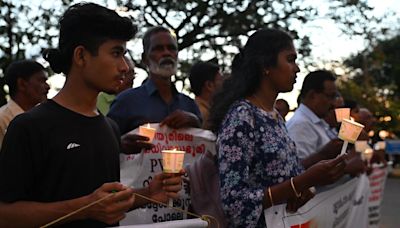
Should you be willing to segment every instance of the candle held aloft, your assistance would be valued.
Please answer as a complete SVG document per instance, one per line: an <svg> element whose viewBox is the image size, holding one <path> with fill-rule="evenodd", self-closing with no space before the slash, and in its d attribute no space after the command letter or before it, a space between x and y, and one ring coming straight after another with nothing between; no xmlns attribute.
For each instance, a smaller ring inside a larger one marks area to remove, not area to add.
<svg viewBox="0 0 400 228"><path fill-rule="evenodd" d="M143 125L139 127L139 135L148 137L149 138L148 142L152 142L153 139L156 131L156 129L151 127L149 123L146 124L148 125Z"/></svg>

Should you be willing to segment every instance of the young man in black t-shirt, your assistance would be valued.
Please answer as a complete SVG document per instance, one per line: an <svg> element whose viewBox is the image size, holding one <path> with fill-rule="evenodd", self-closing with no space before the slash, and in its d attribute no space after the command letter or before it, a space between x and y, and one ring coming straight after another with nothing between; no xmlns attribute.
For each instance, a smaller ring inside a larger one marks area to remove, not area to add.
<svg viewBox="0 0 400 228"><path fill-rule="evenodd" d="M92 3L83 3L71 6L60 19L60 31L59 48L46 51L44 55L56 73L63 72L67 77L65 85L54 98L17 117L9 126L0 155L0 227L28 226L38 227L107 196L111 196L98 203L58 223L68 227L103 227L115 224L124 217L127 210L138 207L149 202L138 197L133 197L135 192L166 203L169 197L176 198L181 186L181 178L163 174L156 175L147 188L134 190L119 183L119 153L120 149L119 132L114 122L99 114L96 108L96 98L100 91L111 93L115 92L121 84L128 67L124 57L126 42L135 35L136 29L128 19L121 17L113 11Z"/></svg>

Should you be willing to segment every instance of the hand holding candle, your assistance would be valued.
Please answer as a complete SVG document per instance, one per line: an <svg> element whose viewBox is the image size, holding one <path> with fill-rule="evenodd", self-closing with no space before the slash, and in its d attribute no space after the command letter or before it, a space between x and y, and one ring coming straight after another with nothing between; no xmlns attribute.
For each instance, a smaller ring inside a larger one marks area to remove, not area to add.
<svg viewBox="0 0 400 228"><path fill-rule="evenodd" d="M176 174L178 173L182 170L185 152L186 151L181 151L174 149L172 150L164 150L162 151L163 165L163 172L166 173L171 173ZM173 202L171 198L169 201L169 206L173 207Z"/></svg>
<svg viewBox="0 0 400 228"><path fill-rule="evenodd" d="M152 142L153 139L155 134L156 130L155 128L151 128L150 124L148 122L147 125L143 125L139 127L139 135L145 136L149 138L148 142Z"/></svg>
<svg viewBox="0 0 400 228"><path fill-rule="evenodd" d="M345 154L345 153L347 149L348 142L349 142L354 144L358 137L364 127L364 125L358 123L351 120L345 119L343 119L342 122L339 132L339 133L338 137L344 141L340 156L341 155Z"/></svg>

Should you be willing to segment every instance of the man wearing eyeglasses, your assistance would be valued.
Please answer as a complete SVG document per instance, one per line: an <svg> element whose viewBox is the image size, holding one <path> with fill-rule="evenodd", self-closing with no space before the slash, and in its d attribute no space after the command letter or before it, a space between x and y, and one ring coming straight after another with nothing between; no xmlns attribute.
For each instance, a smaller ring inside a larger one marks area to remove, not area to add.
<svg viewBox="0 0 400 228"><path fill-rule="evenodd" d="M338 93L335 83L336 78L331 72L323 70L319 70L310 73L305 77L299 97L299 106L295 112L293 117L286 124L290 137L295 141L299 158L302 159L302 163L306 168L319 161L336 157L340 152L342 144L341 140L335 139L331 140L329 133L330 128L327 122L323 119L334 107L335 99Z"/></svg>

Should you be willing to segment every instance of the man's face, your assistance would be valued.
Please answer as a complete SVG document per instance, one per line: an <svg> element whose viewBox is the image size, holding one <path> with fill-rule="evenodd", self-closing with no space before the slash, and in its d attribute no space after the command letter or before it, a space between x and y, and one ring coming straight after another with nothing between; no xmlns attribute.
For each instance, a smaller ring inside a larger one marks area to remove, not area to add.
<svg viewBox="0 0 400 228"><path fill-rule="evenodd" d="M220 71L218 71L215 76L214 80L211 83L210 93L213 94L221 88L223 83L223 77Z"/></svg>
<svg viewBox="0 0 400 228"><path fill-rule="evenodd" d="M32 104L37 104L42 102L46 100L47 98L47 94L50 88L46 81L47 81L47 77L46 72L42 71L33 74L26 82L26 94L29 99L30 99Z"/></svg>
<svg viewBox="0 0 400 228"><path fill-rule="evenodd" d="M338 92L335 84L334 81L329 80L325 80L323 84L324 84L324 88L322 92L316 92L314 97L315 101L315 108L317 112L318 113L315 113L318 117L323 118L327 115L330 110L334 109L334 105Z"/></svg>
<svg viewBox="0 0 400 228"><path fill-rule="evenodd" d="M120 93L125 90L131 88L132 88L133 84L133 80L135 79L135 65L132 61L128 60L127 59L129 67L129 68L128 72L124 75L123 83L121 85L118 89L118 93Z"/></svg>
<svg viewBox="0 0 400 228"><path fill-rule="evenodd" d="M145 58L145 62L148 67L151 74L165 78L169 78L176 73L177 69L177 61L178 51L176 39L168 32L160 32L153 34L150 38L150 45L146 53Z"/></svg>
<svg viewBox="0 0 400 228"><path fill-rule="evenodd" d="M296 81L296 74L300 71L298 65L296 64L296 60L297 56L296 51L292 44L291 47L282 51L278 53L277 60L277 65L266 70L270 71L267 76L274 87L279 92L288 92L292 90L293 86Z"/></svg>
<svg viewBox="0 0 400 228"><path fill-rule="evenodd" d="M123 82L125 74L129 71L129 67L126 60L124 56L126 48L126 42L121 40L108 40L99 46L97 55L93 55L87 52L86 53L87 58L85 59L85 63L83 71L84 79L88 87L91 87L95 90L99 91L103 91L112 94L117 93Z"/></svg>

